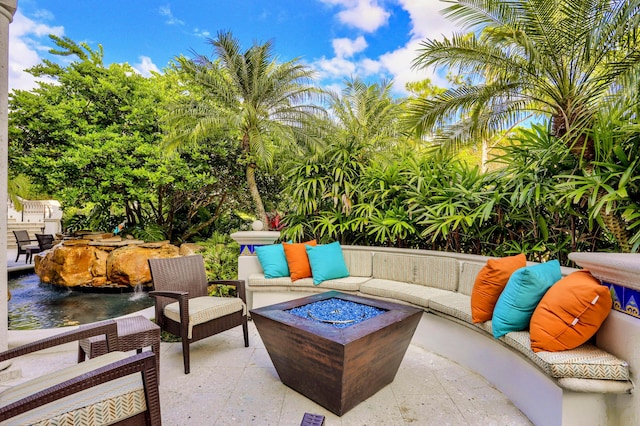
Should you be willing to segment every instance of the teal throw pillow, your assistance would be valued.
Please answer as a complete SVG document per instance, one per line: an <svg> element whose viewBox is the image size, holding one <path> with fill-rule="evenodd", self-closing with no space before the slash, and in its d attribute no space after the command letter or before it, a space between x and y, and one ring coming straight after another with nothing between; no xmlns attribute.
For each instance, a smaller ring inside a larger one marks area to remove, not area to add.
<svg viewBox="0 0 640 426"><path fill-rule="evenodd" d="M521 331L527 329L535 309L548 289L562 278L559 261L555 260L518 269L512 274L498 300L495 307L492 319L492 328L494 337L499 338L512 331Z"/></svg>
<svg viewBox="0 0 640 426"><path fill-rule="evenodd" d="M265 278L271 278L288 277L290 273L282 244L273 244L275 245L256 246L255 252L262 267L264 272Z"/></svg>
<svg viewBox="0 0 640 426"><path fill-rule="evenodd" d="M339 278L347 277L349 274L339 242L334 242L329 244L323 245L311 246L307 245L305 246L312 273L314 286L324 281Z"/></svg>

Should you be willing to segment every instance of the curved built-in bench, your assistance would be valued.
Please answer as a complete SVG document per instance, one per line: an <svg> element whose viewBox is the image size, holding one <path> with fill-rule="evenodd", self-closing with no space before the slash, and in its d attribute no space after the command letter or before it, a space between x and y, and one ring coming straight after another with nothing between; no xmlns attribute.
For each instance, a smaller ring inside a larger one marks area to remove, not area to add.
<svg viewBox="0 0 640 426"><path fill-rule="evenodd" d="M413 343L451 359L481 374L512 400L515 405L537 425L640 424L640 400L632 391L635 364L631 366L611 349L589 343L573 350L558 352L532 352L528 331L510 333L499 339L493 339L491 321L474 325L471 319L470 297L477 274L487 262L487 257L434 251L351 246L343 246L343 254L351 276L314 285L311 278L292 282L289 277L266 279L256 256L239 256L239 277L246 280L249 308L257 307L300 297L300 292L321 292L333 290L396 301L423 308L425 312L413 339ZM620 313L613 311L597 335L597 343L605 332L640 342L640 320L625 330L618 327ZM563 276L576 270L563 268Z"/></svg>

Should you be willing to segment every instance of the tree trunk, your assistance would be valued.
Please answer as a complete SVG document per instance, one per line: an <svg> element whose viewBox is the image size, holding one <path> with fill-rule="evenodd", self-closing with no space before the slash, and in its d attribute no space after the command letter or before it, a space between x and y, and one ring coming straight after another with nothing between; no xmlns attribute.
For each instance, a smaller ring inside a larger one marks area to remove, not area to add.
<svg viewBox="0 0 640 426"><path fill-rule="evenodd" d="M259 192L255 178L256 165L252 163L247 165L246 174L247 182L250 193L255 205L257 215L259 219L263 222L265 230L268 230L269 224L265 209Z"/></svg>
<svg viewBox="0 0 640 426"><path fill-rule="evenodd" d="M484 174L487 170L488 156L489 148L488 144L486 140L483 140L481 144L481 158L480 171Z"/></svg>
<svg viewBox="0 0 640 426"><path fill-rule="evenodd" d="M631 253L630 234L622 218L613 211L608 213L603 207L599 213L608 231L611 232L618 244L621 252L626 253ZM598 199L601 199L604 194L604 190L600 190L598 194Z"/></svg>

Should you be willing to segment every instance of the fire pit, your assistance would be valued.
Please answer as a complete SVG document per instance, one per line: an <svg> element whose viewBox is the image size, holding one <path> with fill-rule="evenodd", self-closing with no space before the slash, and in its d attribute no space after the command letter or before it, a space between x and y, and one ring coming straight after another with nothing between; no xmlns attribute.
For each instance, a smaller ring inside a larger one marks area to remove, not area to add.
<svg viewBox="0 0 640 426"><path fill-rule="evenodd" d="M332 291L252 310L251 315L279 376L283 383L340 416L393 381L422 314L422 310L404 305ZM317 302L335 303L341 307L331 308L322 315L313 304ZM355 318L348 317L343 310L351 303L357 305ZM362 318L363 311L378 311L374 316Z"/></svg>

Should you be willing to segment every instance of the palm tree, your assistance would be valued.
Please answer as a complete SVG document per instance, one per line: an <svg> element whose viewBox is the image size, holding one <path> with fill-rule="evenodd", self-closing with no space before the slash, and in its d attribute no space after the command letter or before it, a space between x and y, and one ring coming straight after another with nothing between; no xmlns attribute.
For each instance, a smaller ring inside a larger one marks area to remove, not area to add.
<svg viewBox="0 0 640 426"><path fill-rule="evenodd" d="M240 143L248 188L255 206L257 215L266 225L268 221L256 180L256 171L260 168L269 168L272 164L276 148L285 149L287 144L309 143L311 137L304 126L313 116L324 111L321 107L310 102L321 92L312 83L314 74L311 69L299 63L297 59L279 64L274 54L272 41L261 44L254 43L248 50L242 51L239 43L230 32L219 32L216 39L207 40L213 46L214 60L200 54L191 60L181 57L177 59L180 71L195 89L187 101L174 108L167 117L166 122L170 130L165 143L167 147L173 148L192 143L210 143L218 134L234 135Z"/></svg>
<svg viewBox="0 0 640 426"><path fill-rule="evenodd" d="M636 30L640 16L640 0L458 0L443 11L448 18L475 32L455 35L450 39L423 41L413 65L418 68L433 66L452 66L475 79L477 84L453 88L432 98L414 103L411 113L413 127L420 136L458 116L470 117L471 123L463 137L472 137L488 132L507 129L532 114L551 118L551 134L563 138L589 160L593 150L584 134L603 100L621 89L618 85L623 78L639 75L640 50L636 44Z"/></svg>
<svg viewBox="0 0 640 426"><path fill-rule="evenodd" d="M432 98L414 101L409 115L411 124L419 137L433 129L456 121L457 117L469 117L464 126L455 123L459 138L471 139L507 129L529 116L550 118L550 135L563 139L587 169L595 153L593 141L588 132L598 111L605 102L627 90L637 91L640 66L640 49L637 43L637 30L640 17L640 0L458 0L443 11L448 18L475 32L441 40L424 40L414 63L417 68L433 66L453 66L475 79L475 85L452 88ZM619 242L624 245L626 226L614 226Z"/></svg>

